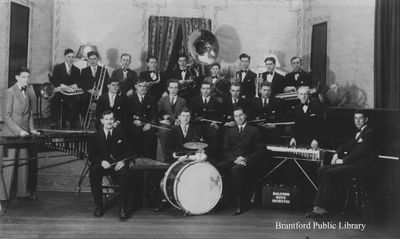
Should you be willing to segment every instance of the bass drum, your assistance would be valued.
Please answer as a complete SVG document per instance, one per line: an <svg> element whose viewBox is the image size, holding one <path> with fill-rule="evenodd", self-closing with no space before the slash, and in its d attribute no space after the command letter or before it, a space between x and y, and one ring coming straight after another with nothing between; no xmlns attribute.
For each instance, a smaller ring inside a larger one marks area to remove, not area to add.
<svg viewBox="0 0 400 239"><path fill-rule="evenodd" d="M167 200L176 208L184 211L189 214L196 215L201 215L206 213L215 207L221 197L222 191L222 179L217 169L208 162L199 161L195 161L188 159L180 160L171 165L167 171L161 183L162 190Z"/></svg>

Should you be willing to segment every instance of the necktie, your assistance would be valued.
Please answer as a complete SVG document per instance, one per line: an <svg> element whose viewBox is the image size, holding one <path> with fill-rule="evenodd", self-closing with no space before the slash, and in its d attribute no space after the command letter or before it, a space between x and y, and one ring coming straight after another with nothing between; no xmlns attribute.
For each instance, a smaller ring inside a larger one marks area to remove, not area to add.
<svg viewBox="0 0 400 239"><path fill-rule="evenodd" d="M70 75L71 75L71 67L69 67L71 66L67 67L67 74Z"/></svg>
<svg viewBox="0 0 400 239"><path fill-rule="evenodd" d="M183 134L185 138L187 134L187 126L183 126Z"/></svg>
<svg viewBox="0 0 400 239"><path fill-rule="evenodd" d="M174 105L174 103L175 101L173 96L170 101L170 104L173 105Z"/></svg>
<svg viewBox="0 0 400 239"><path fill-rule="evenodd" d="M93 67L92 70L92 76L95 77L97 69L95 68L97 67Z"/></svg>
<svg viewBox="0 0 400 239"><path fill-rule="evenodd" d="M207 105L208 101L207 103L207 98L204 98L204 105Z"/></svg>
<svg viewBox="0 0 400 239"><path fill-rule="evenodd" d="M264 102L263 107L266 108L267 108L268 105L267 100L268 99L264 99Z"/></svg>
<svg viewBox="0 0 400 239"><path fill-rule="evenodd" d="M142 103L144 98L143 96L140 96L140 103Z"/></svg>
<svg viewBox="0 0 400 239"><path fill-rule="evenodd" d="M240 135L243 131L243 126L239 126L239 133Z"/></svg>
<svg viewBox="0 0 400 239"><path fill-rule="evenodd" d="M238 102L238 100L236 99L234 99L234 106L236 106Z"/></svg>
<svg viewBox="0 0 400 239"><path fill-rule="evenodd" d="M110 98L110 107L112 108L114 106L115 98L115 94L112 94Z"/></svg>
<svg viewBox="0 0 400 239"><path fill-rule="evenodd" d="M108 148L111 144L111 139L112 135L111 137L111 131L108 131L106 139L107 144Z"/></svg>

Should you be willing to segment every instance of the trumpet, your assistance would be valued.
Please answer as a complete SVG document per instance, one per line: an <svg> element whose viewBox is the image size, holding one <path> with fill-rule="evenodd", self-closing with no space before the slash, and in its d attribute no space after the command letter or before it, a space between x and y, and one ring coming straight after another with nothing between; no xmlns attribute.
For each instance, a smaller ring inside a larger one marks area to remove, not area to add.
<svg viewBox="0 0 400 239"><path fill-rule="evenodd" d="M99 76L98 82L94 82L92 90L88 107L86 112L85 117L82 123L82 127L87 130L90 126L91 118L92 120L92 115L96 108L95 102L98 100L102 93L105 80L105 75L106 77L107 71L105 64L101 69L100 74L100 78ZM95 93L98 92L97 94Z"/></svg>
<svg viewBox="0 0 400 239"><path fill-rule="evenodd" d="M260 85L261 85L263 81L262 80L262 73L259 73L257 78L255 80L255 97L258 98L259 98L259 91Z"/></svg>

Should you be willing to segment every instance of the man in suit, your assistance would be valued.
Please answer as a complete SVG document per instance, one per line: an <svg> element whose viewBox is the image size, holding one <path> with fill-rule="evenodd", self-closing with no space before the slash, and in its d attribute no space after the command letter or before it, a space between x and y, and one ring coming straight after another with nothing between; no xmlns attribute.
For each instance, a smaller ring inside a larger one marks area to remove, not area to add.
<svg viewBox="0 0 400 239"><path fill-rule="evenodd" d="M211 96L211 84L204 81L201 85L201 95L194 97L190 103L189 109L191 110L196 125L200 126L202 132L208 145L206 150L207 154L210 158L215 158L215 151L217 144L218 131L219 127L216 122L200 121L205 119L210 120L221 121L222 115L219 101L215 97Z"/></svg>
<svg viewBox="0 0 400 239"><path fill-rule="evenodd" d="M5 115L3 128L0 135L3 136L19 136L24 137L32 134L35 135L39 134L34 125L32 108L35 95L33 88L29 85L30 77L30 72L28 68L21 67L15 74L16 83L7 90L7 94L5 100ZM18 171L16 196L20 198L25 198L31 200L37 200L37 196L34 193L36 189L35 182L28 182L28 169L35 172L35 168L27 168L35 165L32 158L29 162L26 158L35 156L31 149L25 148L9 148L5 149L0 145L0 216L4 214L7 206L7 201L10 197L11 187L13 185L14 171Z"/></svg>
<svg viewBox="0 0 400 239"><path fill-rule="evenodd" d="M77 119L77 115L79 112L79 95L69 95L60 93L62 92L72 93L82 89L79 89L77 84L79 80L80 76L80 71L77 67L72 64L75 58L75 54L73 50L68 48L64 52L64 56L65 62L55 66L53 71L53 75L49 81L54 85L56 94L54 96L50 101L50 110L51 114L50 117L51 119L50 128L55 128L59 120L61 107L65 108L63 111L65 115L64 118L67 129L68 128L74 127ZM60 103L63 102L63 105Z"/></svg>
<svg viewBox="0 0 400 239"><path fill-rule="evenodd" d="M241 96L246 99L249 100L254 97L255 93L255 81L257 77L257 74L249 69L250 62L251 58L250 56L244 53L242 53L239 57L240 62L240 66L241 70L236 73L236 78L240 79L241 91Z"/></svg>
<svg viewBox="0 0 400 239"><path fill-rule="evenodd" d="M106 68L98 65L99 54L95 51L87 52L88 62L89 66L83 69L82 68L80 80L78 83L78 87L84 90L84 93L80 97L80 111L81 117L85 117L89 104L91 96L97 98L99 94L102 94L107 92L106 82L108 82L109 78L108 72ZM104 81L102 85L98 85L103 78ZM97 85L97 89L93 89L95 84Z"/></svg>
<svg viewBox="0 0 400 239"><path fill-rule="evenodd" d="M199 72L194 69L190 69L187 65L187 61L188 59L186 55L182 54L183 55L179 55L178 60L177 62L178 66L171 74L170 78L177 79L179 83L179 90L178 95L183 98L188 102L198 93L197 89L197 85L199 84L201 78L200 77L200 72Z"/></svg>
<svg viewBox="0 0 400 239"><path fill-rule="evenodd" d="M166 81L165 77L157 68L157 59L153 56L149 56L146 61L147 63L148 69L145 71L141 72L139 78L145 80L148 84L149 90L148 88L148 93L155 98L156 102L160 99L162 95L165 91L165 87Z"/></svg>
<svg viewBox="0 0 400 239"><path fill-rule="evenodd" d="M152 159L156 159L156 141L155 132L152 128L150 124L155 124L157 120L157 108L155 99L147 93L147 82L139 78L135 85L136 93L132 97L128 99L127 104L126 128L123 124L122 126L127 129L129 129L130 135L130 139L131 145L137 149L137 153L142 156Z"/></svg>
<svg viewBox="0 0 400 239"><path fill-rule="evenodd" d="M184 107L181 111L178 116L178 120L179 124L175 126L171 130L168 135L168 139L166 143L166 152L167 158L166 162L171 164L180 158L180 152L184 151L188 151L188 149L184 148L183 144L188 142L197 141L200 136L199 130L194 126L190 124L191 116L190 110L188 108ZM159 206L153 209L154 212L159 212L165 210L168 206L167 201L162 194Z"/></svg>
<svg viewBox="0 0 400 239"><path fill-rule="evenodd" d="M243 108L238 107L234 111L234 118L237 126L229 128L225 133L223 146L224 152L224 160L218 164L218 167L223 174L221 175L230 176L232 181L234 194L236 201L236 210L234 211L234 215L238 215L242 213L244 204L246 203L251 181L251 177L254 174L263 154L263 144L261 140L261 136L258 129L247 124L247 116Z"/></svg>
<svg viewBox="0 0 400 239"><path fill-rule="evenodd" d="M336 151L331 161L331 165L324 166L318 169L317 173L319 181L319 185L317 193L314 199L314 210L307 216L312 217L321 217L329 211L334 210L336 206L344 204L345 191L346 185L350 182L351 178L356 176L367 177L374 177L371 174L371 170L377 157L375 148L373 131L367 126L368 118L365 111L358 110L354 112L354 123L357 129L355 136L347 143L339 147Z"/></svg>
<svg viewBox="0 0 400 239"><path fill-rule="evenodd" d="M219 63L214 63L210 65L210 71L211 75L205 78L203 82L206 82L211 84L211 96L216 97L217 100L221 103L223 98L227 97L229 94L230 83L228 79L225 79L225 77L220 75L220 70L221 68Z"/></svg>
<svg viewBox="0 0 400 239"><path fill-rule="evenodd" d="M123 54L122 54L120 58L121 64L121 68L114 70L111 77L115 82L115 80L119 81L120 90L122 94L122 96L130 98L134 93L134 87L138 77L136 72L132 70L129 68L131 61L131 57L129 54L125 53Z"/></svg>
<svg viewBox="0 0 400 239"><path fill-rule="evenodd" d="M176 120L178 119L178 115L182 110L182 109L186 107L186 100L177 95L178 91L179 84L177 80L168 80L168 95L161 98L158 102L159 123L165 127L172 128L175 124ZM167 141L168 131L166 130L160 129L158 135L160 143L161 148L163 153L163 161L167 158L165 146Z"/></svg>
<svg viewBox="0 0 400 239"><path fill-rule="evenodd" d="M97 119L96 128L98 129L102 126L100 121L102 113L107 110L111 110L114 114L115 124L114 126L116 127L121 124L121 122L125 120L124 115L125 112L124 109L126 106L125 102L125 98L119 93L119 80L116 78L111 78L107 84L108 91L106 94L102 94L99 98L97 102L96 111L96 121ZM126 124L124 121L124 127Z"/></svg>
<svg viewBox="0 0 400 239"><path fill-rule="evenodd" d="M284 76L276 72L275 69L276 59L273 57L266 57L264 61L267 71L262 74L262 79L267 82L271 84L271 96L274 97L278 94L284 92L285 81Z"/></svg>
<svg viewBox="0 0 400 239"><path fill-rule="evenodd" d="M261 119L265 119L265 122L262 123L263 127L259 127L261 133L263 137L263 142L270 144L277 144L279 140L280 130L274 123L280 121L282 117L282 103L279 99L271 97L271 85L266 81L261 84L259 92L260 92L260 97L254 98L251 107L251 112L252 118L256 120Z"/></svg>
<svg viewBox="0 0 400 239"><path fill-rule="evenodd" d="M132 153L126 138L123 132L117 128L114 128L114 114L110 111L107 110L102 113L101 118L102 127L92 136L89 147L89 159L91 163L89 176L92 195L96 206L94 214L95 217L100 217L104 214L102 198L102 179L104 175L111 175L112 179L118 182L120 186L120 206L119 215L120 219L127 219L127 204L131 187L131 177L129 173L128 165L130 164L130 160L124 160L132 156Z"/></svg>
<svg viewBox="0 0 400 239"><path fill-rule="evenodd" d="M230 127L235 126L235 121L233 115L233 110L238 107L240 107L244 109L246 113L251 109L248 109L248 103L247 99L240 97L241 89L241 85L239 84L231 84L230 89L230 94L228 97L224 98L221 106L223 117L225 121L224 125Z"/></svg>
<svg viewBox="0 0 400 239"><path fill-rule="evenodd" d="M290 143L291 146L296 146L318 148L318 143L320 136L322 120L322 108L321 104L317 101L309 98L310 94L310 89L306 86L301 86L298 90L298 98L300 101L300 103L294 107L294 129Z"/></svg>
<svg viewBox="0 0 400 239"><path fill-rule="evenodd" d="M285 77L284 92L288 92L295 91L301 86L307 86L311 88L312 84L312 82L311 75L307 72L302 69L302 60L300 57L296 56L291 58L291 62L293 69L293 71L285 75Z"/></svg>

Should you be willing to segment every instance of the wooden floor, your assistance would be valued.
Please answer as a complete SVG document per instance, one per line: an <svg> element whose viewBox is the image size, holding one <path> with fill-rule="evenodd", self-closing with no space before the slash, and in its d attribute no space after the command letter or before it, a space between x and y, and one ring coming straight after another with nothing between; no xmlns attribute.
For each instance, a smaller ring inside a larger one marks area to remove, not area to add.
<svg viewBox="0 0 400 239"><path fill-rule="evenodd" d="M117 216L117 207L110 208L102 218L96 218L92 216L94 208L90 193L82 193L78 195L62 192L40 192L38 201L29 202L16 200L12 201L6 215L0 218L0 238L108 238L229 238L239 238L243 239L262 238L350 238L398 238L399 230L394 229L394 225L368 222L365 231L339 229L333 230L314 229L306 230L279 230L275 228L276 222L289 223L314 223L312 219L305 218L303 212L283 211L252 209L241 216L231 216L232 209L224 209L209 215L183 217L183 213L173 208L161 213L155 213L148 209L141 209L135 212L130 219L124 222L120 222ZM351 223L361 222L353 219L352 221L339 219L343 222L347 221ZM331 218L324 222L339 223Z"/></svg>

